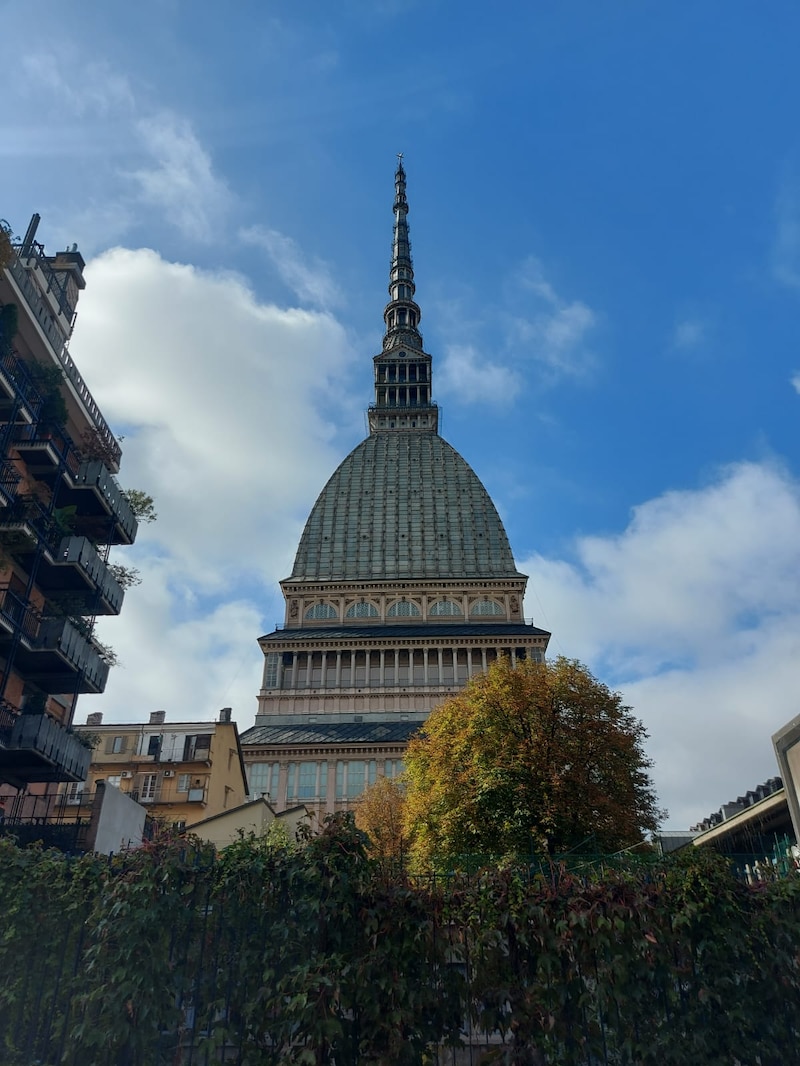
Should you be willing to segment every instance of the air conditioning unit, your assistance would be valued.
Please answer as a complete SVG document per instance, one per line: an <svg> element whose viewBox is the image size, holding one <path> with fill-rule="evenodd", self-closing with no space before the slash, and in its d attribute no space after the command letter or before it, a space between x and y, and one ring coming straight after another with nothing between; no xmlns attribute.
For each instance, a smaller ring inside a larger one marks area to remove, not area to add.
<svg viewBox="0 0 800 1066"><path fill-rule="evenodd" d="M174 771L172 770L165 770L163 774L164 778L172 778L174 775Z"/></svg>
<svg viewBox="0 0 800 1066"><path fill-rule="evenodd" d="M131 777L131 773L128 771L122 771L120 775L121 779L126 779Z"/></svg>

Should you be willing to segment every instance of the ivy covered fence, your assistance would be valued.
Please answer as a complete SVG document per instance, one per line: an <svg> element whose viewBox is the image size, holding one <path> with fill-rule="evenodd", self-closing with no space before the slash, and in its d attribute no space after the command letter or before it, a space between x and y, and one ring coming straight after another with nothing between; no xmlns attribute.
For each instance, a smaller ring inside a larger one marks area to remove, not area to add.
<svg viewBox="0 0 800 1066"><path fill-rule="evenodd" d="M0 1060L8 1066L197 1066L225 1062L242 1066L459 1063L560 1064L748 1064L770 1066L800 1061L800 878L747 886L732 875L724 859L697 848L664 863L591 873L521 866L414 878L369 860L361 834L347 820L334 820L303 848L245 839L218 858L202 846L167 838L111 860L89 856L77 859L0 839L3 916L0 937Z"/></svg>

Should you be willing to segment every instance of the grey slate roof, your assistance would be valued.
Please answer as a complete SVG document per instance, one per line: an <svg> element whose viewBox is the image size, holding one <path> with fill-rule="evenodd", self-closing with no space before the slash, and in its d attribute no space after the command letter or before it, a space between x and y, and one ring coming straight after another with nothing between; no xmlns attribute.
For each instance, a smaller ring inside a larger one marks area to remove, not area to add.
<svg viewBox="0 0 800 1066"><path fill-rule="evenodd" d="M494 504L476 474L456 451L437 434L424 432L388 432L374 434L357 446L335 471L315 503L302 535L291 579L322 580L448 579L518 577L508 539Z"/></svg>
<svg viewBox="0 0 800 1066"><path fill-rule="evenodd" d="M403 722L378 722L362 723L352 722L299 725L256 725L242 733L241 740L244 745L305 745L369 743L405 743L423 726L420 722L407 721Z"/></svg>
<svg viewBox="0 0 800 1066"><path fill-rule="evenodd" d="M297 627L280 629L259 638L259 642L319 641L380 639L390 642L395 639L416 638L496 637L498 644L507 645L513 637L550 636L549 632L532 625L522 623L492 622L437 623L411 622L401 624L385 625L376 621L373 625Z"/></svg>

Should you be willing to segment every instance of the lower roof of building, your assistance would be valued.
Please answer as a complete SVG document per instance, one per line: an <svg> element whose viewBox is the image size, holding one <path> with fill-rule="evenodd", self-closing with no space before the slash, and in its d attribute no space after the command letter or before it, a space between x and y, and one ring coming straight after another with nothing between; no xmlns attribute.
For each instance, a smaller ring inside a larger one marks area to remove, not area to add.
<svg viewBox="0 0 800 1066"><path fill-rule="evenodd" d="M457 637L488 637L500 644L522 637L548 637L552 634L547 631L526 623L500 623L486 622L436 623L407 623L388 625L379 624L365 625L294 627L278 629L259 638L259 642L292 642L358 640L374 640L389 641L406 638L447 639Z"/></svg>
<svg viewBox="0 0 800 1066"><path fill-rule="evenodd" d="M241 741L244 746L278 746L356 744L405 744L421 727L421 721L402 721L398 722L325 722L300 725L296 724L255 725L242 734Z"/></svg>

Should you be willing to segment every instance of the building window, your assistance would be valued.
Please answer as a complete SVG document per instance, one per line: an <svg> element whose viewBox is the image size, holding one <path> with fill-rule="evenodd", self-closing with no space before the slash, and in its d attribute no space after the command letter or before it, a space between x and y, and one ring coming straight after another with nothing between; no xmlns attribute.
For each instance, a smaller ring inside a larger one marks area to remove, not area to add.
<svg viewBox="0 0 800 1066"><path fill-rule="evenodd" d="M298 801L324 799L327 793L327 761L313 762L289 763L287 770L287 801Z"/></svg>
<svg viewBox="0 0 800 1066"><path fill-rule="evenodd" d="M116 736L108 740L106 746L106 752L113 754L120 754L125 752L127 747L127 737L123 736Z"/></svg>
<svg viewBox="0 0 800 1066"><path fill-rule="evenodd" d="M269 763L251 763L247 768L249 791L255 797L266 794L275 802L278 798L279 762Z"/></svg>
<svg viewBox="0 0 800 1066"><path fill-rule="evenodd" d="M187 773L179 774L176 792L185 793L189 791L191 783L191 775Z"/></svg>
<svg viewBox="0 0 800 1066"><path fill-rule="evenodd" d="M462 615L462 609L456 602L448 600L441 600L431 605L428 612L430 617L453 616L458 616Z"/></svg>
<svg viewBox="0 0 800 1066"><path fill-rule="evenodd" d="M337 762L336 771L336 799L357 799L368 786L375 783L377 765L375 759L368 762L357 760L346 762Z"/></svg>
<svg viewBox="0 0 800 1066"><path fill-rule="evenodd" d="M420 611L416 604L407 600L403 600L395 603L390 607L387 613L387 617L416 617L420 615Z"/></svg>
<svg viewBox="0 0 800 1066"><path fill-rule="evenodd" d="M338 617L336 609L329 603L320 602L313 605L306 610L304 617L306 620L321 619L334 619Z"/></svg>
<svg viewBox="0 0 800 1066"><path fill-rule="evenodd" d="M155 802L158 775L154 773L150 774L144 774L140 775L140 779L138 793L138 801L141 803L150 803Z"/></svg>
<svg viewBox="0 0 800 1066"><path fill-rule="evenodd" d="M470 615L495 616L501 616L505 614L505 609L497 602L492 600L484 599L473 603L470 609Z"/></svg>
<svg viewBox="0 0 800 1066"><path fill-rule="evenodd" d="M107 784L119 789L121 784L121 775L111 775L106 778Z"/></svg>
<svg viewBox="0 0 800 1066"><path fill-rule="evenodd" d="M390 760L385 760L384 772L385 778L394 779L400 776L404 771L404 765L402 760L398 759L394 759Z"/></svg>
<svg viewBox="0 0 800 1066"><path fill-rule="evenodd" d="M275 688L279 687L279 671L280 657L278 653L271 652L266 655L264 681L264 688Z"/></svg>
<svg viewBox="0 0 800 1066"><path fill-rule="evenodd" d="M65 794L67 804L74 805L79 805L82 801L82 795L84 790L85 784L84 782L73 782L68 785Z"/></svg>
<svg viewBox="0 0 800 1066"><path fill-rule="evenodd" d="M209 760L212 734L188 735L184 743L183 762Z"/></svg>
<svg viewBox="0 0 800 1066"><path fill-rule="evenodd" d="M160 755L162 739L161 735L153 735L149 737L147 755L158 758Z"/></svg>
<svg viewBox="0 0 800 1066"><path fill-rule="evenodd" d="M351 605L346 612L346 618L353 618L378 617L379 613L377 609L373 604L366 601L361 601Z"/></svg>

